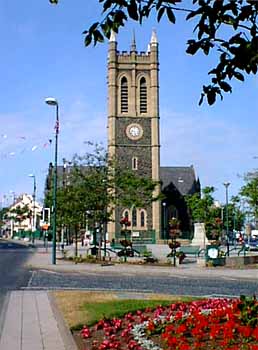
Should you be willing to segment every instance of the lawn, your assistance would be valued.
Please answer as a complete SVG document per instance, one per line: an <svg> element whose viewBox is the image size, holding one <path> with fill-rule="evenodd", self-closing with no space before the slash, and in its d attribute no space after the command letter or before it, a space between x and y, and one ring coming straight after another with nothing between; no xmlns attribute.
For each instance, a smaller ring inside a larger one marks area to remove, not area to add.
<svg viewBox="0 0 258 350"><path fill-rule="evenodd" d="M135 311L140 308L141 309L148 307L153 307L160 304L167 305L174 301L179 301L177 300L185 301L192 300L192 298L183 297L159 294L145 293L147 294L137 293L130 294L130 293L123 294L107 292L75 291L57 291L52 293L54 296L58 306L66 322L70 329L78 329L82 327L82 325L91 325L104 317L108 318L119 317L131 311Z"/></svg>

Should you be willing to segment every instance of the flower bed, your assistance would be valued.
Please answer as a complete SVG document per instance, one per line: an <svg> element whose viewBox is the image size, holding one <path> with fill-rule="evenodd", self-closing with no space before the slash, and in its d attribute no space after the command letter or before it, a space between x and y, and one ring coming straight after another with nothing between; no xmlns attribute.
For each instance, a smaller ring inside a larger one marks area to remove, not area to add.
<svg viewBox="0 0 258 350"><path fill-rule="evenodd" d="M152 310L148 308L144 311L138 310L135 314L130 313L126 314L122 319L115 318L110 320L106 319L100 320L97 324L89 328L85 325L80 333L75 334L75 338L80 338L80 347L84 350L162 350L190 350L194 349L205 350L219 349L230 350L258 350L258 303L255 298L249 299L242 297L239 299L209 299L184 303L180 302L174 303L167 307L160 306Z"/></svg>

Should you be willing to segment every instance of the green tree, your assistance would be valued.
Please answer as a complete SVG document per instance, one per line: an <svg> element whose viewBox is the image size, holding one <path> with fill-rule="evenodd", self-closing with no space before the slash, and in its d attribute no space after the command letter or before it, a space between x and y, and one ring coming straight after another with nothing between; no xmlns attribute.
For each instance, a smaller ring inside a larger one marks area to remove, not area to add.
<svg viewBox="0 0 258 350"><path fill-rule="evenodd" d="M82 228L86 227L86 219L93 230L97 226L102 234L103 227L112 219L113 208L116 206L134 207L144 207L160 197L154 195L154 191L159 183L148 178L137 176L132 170L126 169L119 169L113 160L109 159L106 150L100 145L93 145L94 149L82 156L75 155L71 161L67 162L69 165L69 171L66 176L58 182L64 184L58 188L57 195L57 223L59 227L66 226L73 227L76 237L78 232ZM46 194L46 204L51 206L52 200L52 189Z"/></svg>
<svg viewBox="0 0 258 350"><path fill-rule="evenodd" d="M232 197L229 204L228 205L229 225L229 231L233 232L234 230L239 231L241 231L244 225L245 218L245 214L243 210L241 208L241 198L238 196L232 196ZM224 223L224 228L225 226L225 221ZM225 218L225 213L224 216Z"/></svg>
<svg viewBox="0 0 258 350"><path fill-rule="evenodd" d="M241 188L240 193L248 204L250 208L250 211L254 218L256 223L258 219L258 178L257 173L253 173L245 176L245 185Z"/></svg>
<svg viewBox="0 0 258 350"><path fill-rule="evenodd" d="M0 228L1 230L4 225L5 225L6 215L8 211L8 208L4 207L0 209Z"/></svg>
<svg viewBox="0 0 258 350"><path fill-rule="evenodd" d="M176 17L180 14L186 14L185 21L192 21L194 37L188 40L186 53L194 55L201 50L207 56L213 51L217 58L217 65L207 73L211 76L211 82L204 86L199 103L200 105L205 97L211 106L218 95L222 100L224 92L232 92L231 80L244 81L246 74L256 74L258 62L258 28L257 24L258 8L258 1L254 0L240 0L236 1L228 0L149 0L99 0L102 16L87 29L83 32L86 46L104 41L104 37L109 38L112 30L116 33L130 19L141 24L155 13L158 23L165 15L172 25L176 23ZM48 0L53 4L57 4L60 0Z"/></svg>
<svg viewBox="0 0 258 350"><path fill-rule="evenodd" d="M185 197L188 206L190 210L191 216L194 222L201 222L205 224L206 234L208 238L217 239L221 236L222 225L221 214L221 208L216 206L215 206L213 194L215 191L214 187L210 186L212 187L207 187L203 188L201 192L201 196L197 193Z"/></svg>
<svg viewBox="0 0 258 350"><path fill-rule="evenodd" d="M28 205L27 204L23 206L19 205L18 206L7 211L4 218L8 220L13 220L13 222L18 223L18 229L21 229L21 223L28 218L32 219L33 214Z"/></svg>

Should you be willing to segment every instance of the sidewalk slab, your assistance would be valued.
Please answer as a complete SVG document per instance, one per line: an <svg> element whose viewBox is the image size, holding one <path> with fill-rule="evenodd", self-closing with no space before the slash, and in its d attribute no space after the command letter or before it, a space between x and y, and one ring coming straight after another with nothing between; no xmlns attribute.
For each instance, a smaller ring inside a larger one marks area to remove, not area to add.
<svg viewBox="0 0 258 350"><path fill-rule="evenodd" d="M0 341L0 350L68 350L63 341L61 333L50 303L47 291L13 291L11 293L4 323L2 335Z"/></svg>
<svg viewBox="0 0 258 350"><path fill-rule="evenodd" d="M226 266L224 267L205 267L204 264L204 258L200 258L203 260L200 265L200 259L188 258L182 264L175 267L171 265L163 266L159 266L142 264L120 264L115 262L114 264L109 266L105 265L88 263L76 264L72 261L59 259L62 257L61 251L57 249L56 256L57 256L56 265L52 265L52 250L51 245L47 250L41 242L37 242L34 254L31 254L26 263L27 268L38 270L46 270L55 273L72 273L104 275L108 274L113 275L149 275L162 276L187 277L187 276L197 278L218 278L246 280L253 280L258 281L258 270L257 265L244 265L238 268ZM155 257L165 256L167 245L163 244L156 245L152 245L152 249L155 249ZM74 246L69 246L64 248L69 251L71 255L74 251ZM79 247L78 254L84 254L84 247ZM247 256L258 255L258 252L251 252ZM235 252L231 252L231 257L237 256L237 251ZM31 287L30 282L28 287Z"/></svg>

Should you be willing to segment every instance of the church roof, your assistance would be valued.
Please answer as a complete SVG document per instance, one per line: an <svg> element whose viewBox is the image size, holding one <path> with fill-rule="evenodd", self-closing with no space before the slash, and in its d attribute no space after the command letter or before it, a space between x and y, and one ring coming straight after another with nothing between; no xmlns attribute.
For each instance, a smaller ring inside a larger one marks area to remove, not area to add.
<svg viewBox="0 0 258 350"><path fill-rule="evenodd" d="M195 171L193 166L174 166L169 167L160 167L160 175L162 190L163 190L171 184L173 184L178 191L179 191L181 195L192 194L199 190L199 185L200 187L199 181L196 177ZM58 166L57 169L58 178L59 182L59 186L62 186L63 177L68 174L71 170L73 166L67 166L65 170L63 166ZM49 172L47 179L46 187L50 189L50 182L51 180ZM50 163L50 169L54 169L52 163Z"/></svg>
<svg viewBox="0 0 258 350"><path fill-rule="evenodd" d="M193 166L186 167L182 166L178 166L180 167L160 167L160 176L162 184L162 190L163 190L172 183L182 195L191 194L195 192L196 192L196 186L199 181L196 177L195 172Z"/></svg>

